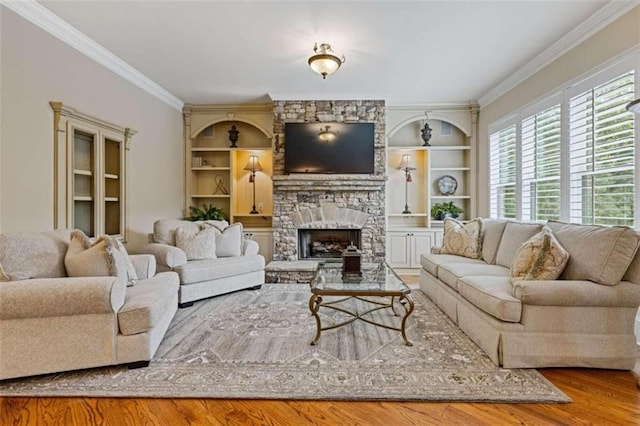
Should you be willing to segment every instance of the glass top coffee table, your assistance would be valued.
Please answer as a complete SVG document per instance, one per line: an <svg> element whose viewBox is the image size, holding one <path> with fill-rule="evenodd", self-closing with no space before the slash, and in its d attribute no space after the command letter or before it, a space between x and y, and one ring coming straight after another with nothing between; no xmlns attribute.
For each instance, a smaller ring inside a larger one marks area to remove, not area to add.
<svg viewBox="0 0 640 426"><path fill-rule="evenodd" d="M312 296L309 301L309 307L316 320L317 332L315 337L311 344L315 345L320 339L322 331L337 328L351 323L359 319L373 325L401 332L405 344L412 347L412 343L407 339L405 328L407 319L414 309L414 303L410 295L411 290L386 263L381 263L369 268L363 268L362 275L342 275L341 263L322 263L310 283ZM390 309L395 316L399 316L395 306L396 298L405 311L399 328L373 321L365 316L373 312L384 309ZM322 327L321 319L318 313L321 308L327 308L347 314L350 318L340 323ZM353 298L366 302L371 307L362 312L348 310L338 305ZM340 299L327 302L322 300L326 296L344 296ZM379 300L370 300L374 296ZM388 296L391 301L384 301Z"/></svg>

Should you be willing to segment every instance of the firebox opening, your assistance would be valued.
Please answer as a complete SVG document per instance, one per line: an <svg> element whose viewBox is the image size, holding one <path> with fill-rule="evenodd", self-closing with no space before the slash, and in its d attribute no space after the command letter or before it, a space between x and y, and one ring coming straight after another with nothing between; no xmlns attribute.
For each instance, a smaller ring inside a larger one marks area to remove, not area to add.
<svg viewBox="0 0 640 426"><path fill-rule="evenodd" d="M298 229L298 251L300 260L307 259L320 259L337 260L341 259L342 251L350 245L355 245L359 250L361 247L361 229Z"/></svg>

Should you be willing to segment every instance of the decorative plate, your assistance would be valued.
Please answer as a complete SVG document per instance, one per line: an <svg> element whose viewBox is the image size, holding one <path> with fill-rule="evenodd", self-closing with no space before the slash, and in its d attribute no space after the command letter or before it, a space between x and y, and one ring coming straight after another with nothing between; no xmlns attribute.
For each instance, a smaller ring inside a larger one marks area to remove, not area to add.
<svg viewBox="0 0 640 426"><path fill-rule="evenodd" d="M458 184L456 179L452 176L448 175L444 175L438 179L437 184L440 191L442 195L453 195L457 189Z"/></svg>

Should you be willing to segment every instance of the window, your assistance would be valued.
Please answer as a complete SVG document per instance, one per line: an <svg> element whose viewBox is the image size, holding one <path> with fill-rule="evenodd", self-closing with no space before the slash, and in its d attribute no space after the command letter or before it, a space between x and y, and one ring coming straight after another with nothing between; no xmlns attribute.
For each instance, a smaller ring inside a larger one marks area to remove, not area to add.
<svg viewBox="0 0 640 426"><path fill-rule="evenodd" d="M639 65L637 54L585 78L533 105L522 109L501 125L491 127L489 139L489 200L490 216L494 218L510 218L542 222L555 219L586 224L638 226L636 222L638 198L636 184L635 119L625 106L636 97L638 83L635 78Z"/></svg>
<svg viewBox="0 0 640 426"><path fill-rule="evenodd" d="M558 104L539 113L526 118L522 122L522 220L545 221L560 218L561 196L560 170L561 148L561 124L560 105Z"/></svg>
<svg viewBox="0 0 640 426"><path fill-rule="evenodd" d="M491 217L500 218L516 218L516 126L512 125L490 135L490 199Z"/></svg>
<svg viewBox="0 0 640 426"><path fill-rule="evenodd" d="M571 98L569 103L570 129L570 220L577 223L634 226L634 120L632 114L626 111L625 105L634 99L634 72L629 72Z"/></svg>

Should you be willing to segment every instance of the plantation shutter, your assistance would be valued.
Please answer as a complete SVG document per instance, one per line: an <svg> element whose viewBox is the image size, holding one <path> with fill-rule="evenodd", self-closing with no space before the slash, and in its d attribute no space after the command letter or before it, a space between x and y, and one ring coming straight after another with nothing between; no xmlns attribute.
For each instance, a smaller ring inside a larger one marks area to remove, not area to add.
<svg viewBox="0 0 640 426"><path fill-rule="evenodd" d="M634 119L632 113L626 111L625 105L634 99L634 72L630 71L573 97L569 100L570 214L571 222L591 224L634 226L634 171L635 167L634 146Z"/></svg>
<svg viewBox="0 0 640 426"><path fill-rule="evenodd" d="M546 221L560 218L561 189L560 182L561 154L561 109L559 104L522 120L522 209L522 219L533 221Z"/></svg>
<svg viewBox="0 0 640 426"><path fill-rule="evenodd" d="M512 125L490 135L490 214L492 218L516 218L516 126Z"/></svg>

